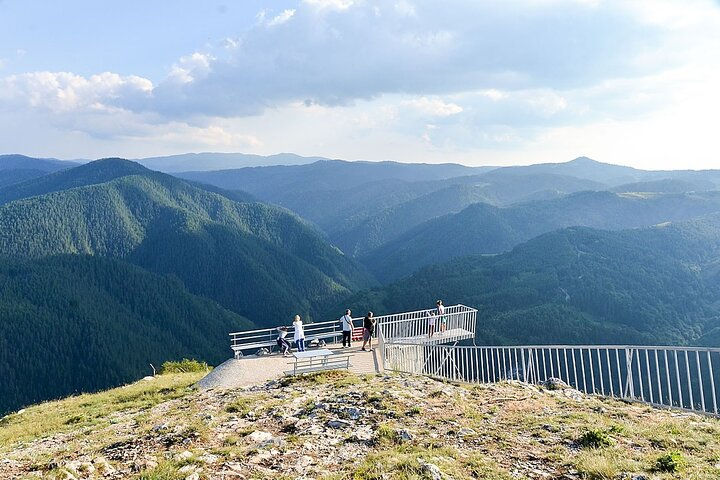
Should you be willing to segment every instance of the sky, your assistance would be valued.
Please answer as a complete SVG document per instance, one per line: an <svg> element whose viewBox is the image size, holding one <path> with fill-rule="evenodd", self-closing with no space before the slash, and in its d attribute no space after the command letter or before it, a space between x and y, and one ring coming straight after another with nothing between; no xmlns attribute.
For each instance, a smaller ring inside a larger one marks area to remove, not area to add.
<svg viewBox="0 0 720 480"><path fill-rule="evenodd" d="M267 155L283 152L331 158L481 165L505 165L568 161L579 156L646 169L720 168L720 0L443 0L297 0L293 1L93 0L0 0L0 152L69 159L115 156L134 158L192 152L237 152Z"/></svg>

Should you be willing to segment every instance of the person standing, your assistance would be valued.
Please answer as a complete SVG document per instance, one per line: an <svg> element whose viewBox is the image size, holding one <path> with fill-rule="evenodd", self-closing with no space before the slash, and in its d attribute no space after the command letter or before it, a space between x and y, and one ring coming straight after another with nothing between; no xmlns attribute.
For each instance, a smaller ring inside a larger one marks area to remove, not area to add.
<svg viewBox="0 0 720 480"><path fill-rule="evenodd" d="M343 348L347 348L351 347L351 339L353 327L353 321L351 315L351 310L347 309L344 315L341 317L340 322L342 327L343 343Z"/></svg>
<svg viewBox="0 0 720 480"><path fill-rule="evenodd" d="M436 322L437 316L436 316L434 311L433 310L429 310L427 311L428 319L428 337L432 337L434 335L435 331Z"/></svg>
<svg viewBox="0 0 720 480"><path fill-rule="evenodd" d="M372 343L371 339L375 329L376 321L371 310L370 310L363 320L363 328L364 326L363 334L363 345L361 349L363 351L369 351L365 348L368 344L371 351L372 349Z"/></svg>
<svg viewBox="0 0 720 480"><path fill-rule="evenodd" d="M304 333L303 324L300 315L295 315L293 324L294 330L294 340L297 346L299 352L305 351L305 337Z"/></svg>
<svg viewBox="0 0 720 480"><path fill-rule="evenodd" d="M446 331L447 325L447 318L445 315L445 308L443 304L442 300L437 300L436 304L437 316L439 320L440 324L440 329L441 333Z"/></svg>

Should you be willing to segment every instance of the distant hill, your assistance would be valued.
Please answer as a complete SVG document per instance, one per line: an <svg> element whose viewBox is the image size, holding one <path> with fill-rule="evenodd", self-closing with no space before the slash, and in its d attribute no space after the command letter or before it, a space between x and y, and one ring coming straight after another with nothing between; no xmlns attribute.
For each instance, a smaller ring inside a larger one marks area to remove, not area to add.
<svg viewBox="0 0 720 480"><path fill-rule="evenodd" d="M471 204L487 200L484 185L461 185L448 186L420 196L399 204L380 210L380 212L363 219L356 225L351 224L343 230L337 231L330 236L334 244L347 254L354 256L360 256L401 235L416 226L428 220L450 213L459 211Z"/></svg>
<svg viewBox="0 0 720 480"><path fill-rule="evenodd" d="M63 161L52 159L39 159L15 154L10 155L0 155L0 188L43 176L53 172L74 167L80 164L79 163Z"/></svg>
<svg viewBox="0 0 720 480"><path fill-rule="evenodd" d="M660 193L673 193L696 192L709 191L718 189L716 184L710 181L701 179L686 180L679 178L670 178L666 179L655 180L625 184L614 187L609 190L621 193L639 192Z"/></svg>
<svg viewBox="0 0 720 480"><path fill-rule="evenodd" d="M65 161L54 159L35 158L17 154L0 155L0 172L11 170L19 170L26 169L43 171L48 173L74 167L80 165L77 162Z"/></svg>
<svg viewBox="0 0 720 480"><path fill-rule="evenodd" d="M458 204L448 197L464 198L467 191L475 191L474 197L495 204L514 203L539 194L552 196L592 189L604 189L605 185L593 181L552 174L524 175L493 175L494 167L480 167L472 168L454 164L433 165L427 164L403 164L391 162L357 162L328 161L299 166L264 167L212 172L180 172L179 177L211 184L227 189L239 189L250 192L258 198L287 208L318 225L330 238L342 244L347 252L364 252L364 247L356 249L341 239L362 228L363 224L382 224L382 217L398 218L391 212L397 207L405 214L414 208L410 205L402 205L419 198L418 208L424 210L425 202L433 200L421 198L434 192L449 189L442 195L449 199L436 206L447 205L449 209L433 208L432 215L426 212L411 214L418 222L458 210ZM398 222L408 226L417 224L403 219ZM452 185L457 185L458 192L449 191ZM375 231L370 236L379 236L385 234Z"/></svg>
<svg viewBox="0 0 720 480"><path fill-rule="evenodd" d="M164 360L197 357L216 364L229 355L227 335L229 331L253 327L247 320L218 306L215 302L190 294L177 279L156 275L122 261L94 256L67 255L34 260L0 259L0 379L0 414L27 404L80 392L92 391L129 382L152 372L150 362L158 367Z"/></svg>
<svg viewBox="0 0 720 480"><path fill-rule="evenodd" d="M11 201L79 187L103 183L130 175L145 174L152 174L152 171L135 162L119 158L106 158L75 167L44 175L39 178L32 178L0 189L0 205ZM246 202L255 200L253 196L245 192L224 190L215 186L193 182L189 182L194 186L226 197L232 200Z"/></svg>
<svg viewBox="0 0 720 480"><path fill-rule="evenodd" d="M23 198L64 190L77 187L102 183L128 175L147 173L151 171L136 163L116 158L114 159L105 159L68 169L64 169L51 174L36 178L0 189L0 204Z"/></svg>
<svg viewBox="0 0 720 480"><path fill-rule="evenodd" d="M677 194L618 194L607 192L581 192L557 199L519 204L503 208L481 203L472 205L458 213L441 217L424 223L368 253L360 259L383 282L409 274L422 266L469 254L494 254L509 250L516 245L544 233L568 226L584 226L612 230L653 225L660 223L684 220L720 210L720 192Z"/></svg>
<svg viewBox="0 0 720 480"><path fill-rule="evenodd" d="M262 199L271 200L281 198L291 190L295 192L327 190L338 191L348 191L370 182L385 180L397 180L409 182L439 180L466 175L477 174L488 170L492 167L468 167L457 164L409 164L394 162L373 162L330 160L324 160L304 165L255 167L207 172L187 172L176 174L180 177L212 184L227 189L238 189L250 192Z"/></svg>
<svg viewBox="0 0 720 480"><path fill-rule="evenodd" d="M667 179L678 179L693 182L710 182L714 185L714 189L720 188L720 170L659 170L655 171L635 169L635 168L599 162L586 157L580 157L568 162L537 164L525 166L506 167L498 169L495 173L499 175L523 175L552 174L568 176L595 181L613 187L628 183L643 182Z"/></svg>
<svg viewBox="0 0 720 480"><path fill-rule="evenodd" d="M304 157L290 153L284 153L267 156L237 153L207 153L193 153L136 159L137 162L151 169L166 172L202 171L232 169L247 167L279 165L301 165L329 159L321 157Z"/></svg>
<svg viewBox="0 0 720 480"><path fill-rule="evenodd" d="M448 304L461 303L479 308L478 340L485 344L588 344L601 343L683 344L708 343L717 337L720 315L720 271L716 266L720 251L720 213L669 226L611 232L575 227L546 234L518 246L510 252L494 256L467 256L423 268L409 277L389 285L352 296L341 303L342 307L360 311L370 309L377 314L414 309L424 305L431 309L436 299L441 298Z"/></svg>
<svg viewBox="0 0 720 480"><path fill-rule="evenodd" d="M164 174L146 171L138 164L141 174L120 177L108 182L60 191L8 203L0 208L0 254L32 258L69 253L91 254L124 259L157 273L177 275L191 292L213 298L225 307L249 318L260 325L273 325L285 322L296 312L311 318L322 303L373 283L371 277L359 266L326 243L320 235L297 217L280 209L257 203L238 203ZM103 170L106 164L94 162L85 167Z"/></svg>

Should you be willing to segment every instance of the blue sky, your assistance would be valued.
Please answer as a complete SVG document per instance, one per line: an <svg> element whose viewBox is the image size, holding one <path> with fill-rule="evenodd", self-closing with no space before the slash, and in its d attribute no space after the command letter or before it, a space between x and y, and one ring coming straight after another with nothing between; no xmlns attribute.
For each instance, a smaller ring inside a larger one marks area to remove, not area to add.
<svg viewBox="0 0 720 480"><path fill-rule="evenodd" d="M135 157L206 151L270 154L284 152L340 158L463 163L471 165L501 165L564 161L583 155L607 162L646 168L720 168L716 128L720 99L720 2L709 0L653 0L399 1L325 0L206 2L183 0L127 1L38 1L0 0L0 152L64 158Z"/></svg>

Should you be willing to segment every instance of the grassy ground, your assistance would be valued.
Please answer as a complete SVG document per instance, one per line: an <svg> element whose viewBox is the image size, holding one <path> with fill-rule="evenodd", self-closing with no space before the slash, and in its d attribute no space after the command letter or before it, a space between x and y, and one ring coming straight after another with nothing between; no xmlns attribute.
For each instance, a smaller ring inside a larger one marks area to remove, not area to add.
<svg viewBox="0 0 720 480"><path fill-rule="evenodd" d="M0 453L8 451L23 443L56 434L83 430L94 431L99 430L113 423L119 414L143 411L166 401L185 396L192 391L190 387L202 377L205 373L175 373L156 376L154 381L143 381L95 394L84 394L57 401L52 401L29 407L18 413L12 414L0 420Z"/></svg>
<svg viewBox="0 0 720 480"><path fill-rule="evenodd" d="M636 474L659 480L720 478L720 420L592 397L576 400L562 393L515 383L491 385L449 384L422 377L399 375L360 376L345 372L324 372L248 389L223 392L198 392L189 387L201 374L175 374L94 395L85 395L35 406L0 423L0 456L15 459L18 479L34 471L46 478L62 478L63 462L105 455L119 472L117 477L139 480L180 480L195 472L200 479L233 478L229 473L240 471L245 478L295 478L300 475L327 480L432 479L434 467L446 478L508 480L516 478L627 479ZM372 439L360 441L355 437L364 427L372 432ZM253 440L259 433L271 435L273 440L266 444ZM329 422L340 419L348 423L346 427L329 427Z"/></svg>

